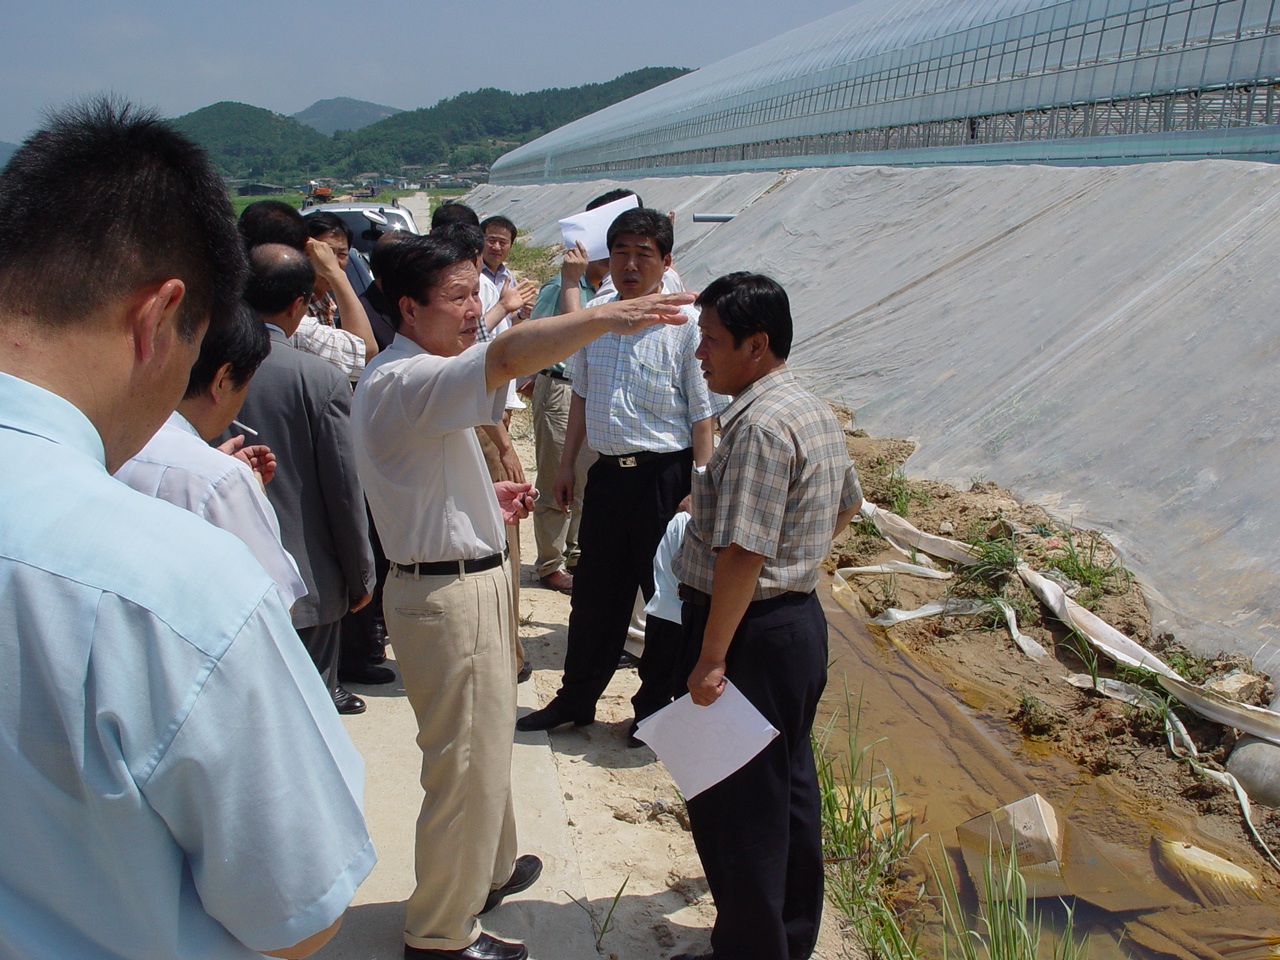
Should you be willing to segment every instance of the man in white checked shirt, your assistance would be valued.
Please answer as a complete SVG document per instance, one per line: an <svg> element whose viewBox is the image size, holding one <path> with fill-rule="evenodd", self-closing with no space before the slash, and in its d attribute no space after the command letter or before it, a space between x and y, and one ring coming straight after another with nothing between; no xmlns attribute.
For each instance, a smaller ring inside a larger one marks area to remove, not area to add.
<svg viewBox="0 0 1280 960"><path fill-rule="evenodd" d="M594 721L596 703L612 677L624 645L637 587L649 598L653 592L652 565L655 550L680 501L688 494L693 466L705 464L713 449L713 404L694 355L698 338L693 322L679 327L651 328L635 338L606 335L576 353L566 362L566 375L572 380L573 394L555 497L562 510L573 502L574 466L584 440L600 455L589 471L579 535L581 555L576 570L562 688L547 706L517 721L518 730L547 730L570 722L580 726ZM592 300L592 304L641 297L661 290L663 272L670 266L673 235L669 217L649 208L633 208L620 214L608 231L610 271L618 292ZM697 312L684 308L695 321Z"/></svg>

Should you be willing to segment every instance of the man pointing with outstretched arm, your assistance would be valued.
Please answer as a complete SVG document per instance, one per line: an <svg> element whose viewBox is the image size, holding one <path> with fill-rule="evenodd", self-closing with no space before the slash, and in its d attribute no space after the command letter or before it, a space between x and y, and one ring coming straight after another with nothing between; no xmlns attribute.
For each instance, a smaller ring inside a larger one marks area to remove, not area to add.
<svg viewBox="0 0 1280 960"><path fill-rule="evenodd" d="M526 948L482 933L476 917L536 881L542 865L536 856L518 857L510 789L511 731L515 720L517 663L503 525L528 515L533 502L529 483L492 482L473 427L502 421L509 380L545 369L605 333L637 333L657 323L682 323L690 294L663 295L618 302L511 328L488 342L476 343L481 314L478 273L470 250L443 236L406 238L394 247L382 285L398 316L397 336L369 365L353 399L358 469L391 569L384 593L385 613L408 698L417 716L425 797L416 832L416 887L408 901L404 940L407 960L433 957L466 960L524 960Z"/></svg>

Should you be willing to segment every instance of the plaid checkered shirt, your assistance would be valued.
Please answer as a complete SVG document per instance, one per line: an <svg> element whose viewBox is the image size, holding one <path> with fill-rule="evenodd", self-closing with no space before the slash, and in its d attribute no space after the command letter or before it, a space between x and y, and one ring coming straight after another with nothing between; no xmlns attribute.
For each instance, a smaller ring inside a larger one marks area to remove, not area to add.
<svg viewBox="0 0 1280 960"><path fill-rule="evenodd" d="M673 568L679 581L710 595L717 549L733 544L766 558L752 600L768 599L789 591L808 593L817 586L820 565L829 551L838 514L862 500L862 492L839 425L827 404L802 389L785 367L758 379L737 396L720 416L721 440L704 471L694 471L692 517Z"/></svg>

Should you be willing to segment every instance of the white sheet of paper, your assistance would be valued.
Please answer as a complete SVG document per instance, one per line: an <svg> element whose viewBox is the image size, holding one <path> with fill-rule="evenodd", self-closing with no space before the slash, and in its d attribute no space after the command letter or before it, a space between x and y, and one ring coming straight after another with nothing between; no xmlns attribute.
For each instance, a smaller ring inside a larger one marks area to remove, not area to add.
<svg viewBox="0 0 1280 960"><path fill-rule="evenodd" d="M777 736L778 732L732 682L726 681L725 691L710 707L696 706L688 694L639 723L636 736L652 748L669 772L685 799L693 797L727 777L751 760Z"/></svg>
<svg viewBox="0 0 1280 960"><path fill-rule="evenodd" d="M607 243L607 231L619 214L624 211L638 206L637 197L631 195L596 208L558 221L562 232L563 241L566 249L572 248L580 240L586 249L589 260L598 260L607 258L609 254Z"/></svg>

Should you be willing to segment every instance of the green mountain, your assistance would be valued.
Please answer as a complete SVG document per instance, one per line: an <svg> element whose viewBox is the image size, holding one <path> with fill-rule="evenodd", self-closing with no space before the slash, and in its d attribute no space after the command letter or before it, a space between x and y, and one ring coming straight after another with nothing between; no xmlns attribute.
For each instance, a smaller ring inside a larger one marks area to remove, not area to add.
<svg viewBox="0 0 1280 960"><path fill-rule="evenodd" d="M300 112L293 114L293 118L315 129L326 136L331 136L339 130L355 130L403 112L398 108L386 106L346 97L338 97L318 101Z"/></svg>
<svg viewBox="0 0 1280 960"><path fill-rule="evenodd" d="M335 137L344 160L353 170L392 169L402 165L447 162L456 168L476 163L488 165L503 153L567 123L690 72L685 68L652 67L634 71L610 81L570 88L552 88L519 95L487 88L439 101L435 106L401 113L367 127Z"/></svg>
<svg viewBox="0 0 1280 960"><path fill-rule="evenodd" d="M292 118L250 105L224 101L195 111L173 121L174 126L202 144L226 175L232 178L283 179L286 174L319 173L333 160L333 142L316 131Z"/></svg>
<svg viewBox="0 0 1280 960"><path fill-rule="evenodd" d="M518 94L487 88L442 100L432 107L402 112L356 129L341 129L330 138L297 119L241 103L220 102L175 119L173 124L202 144L226 176L287 184L322 176L349 179L363 172L397 173L403 166L445 164L456 170L475 164L487 166L503 153L567 123L689 72L683 68L644 68L603 83Z"/></svg>

